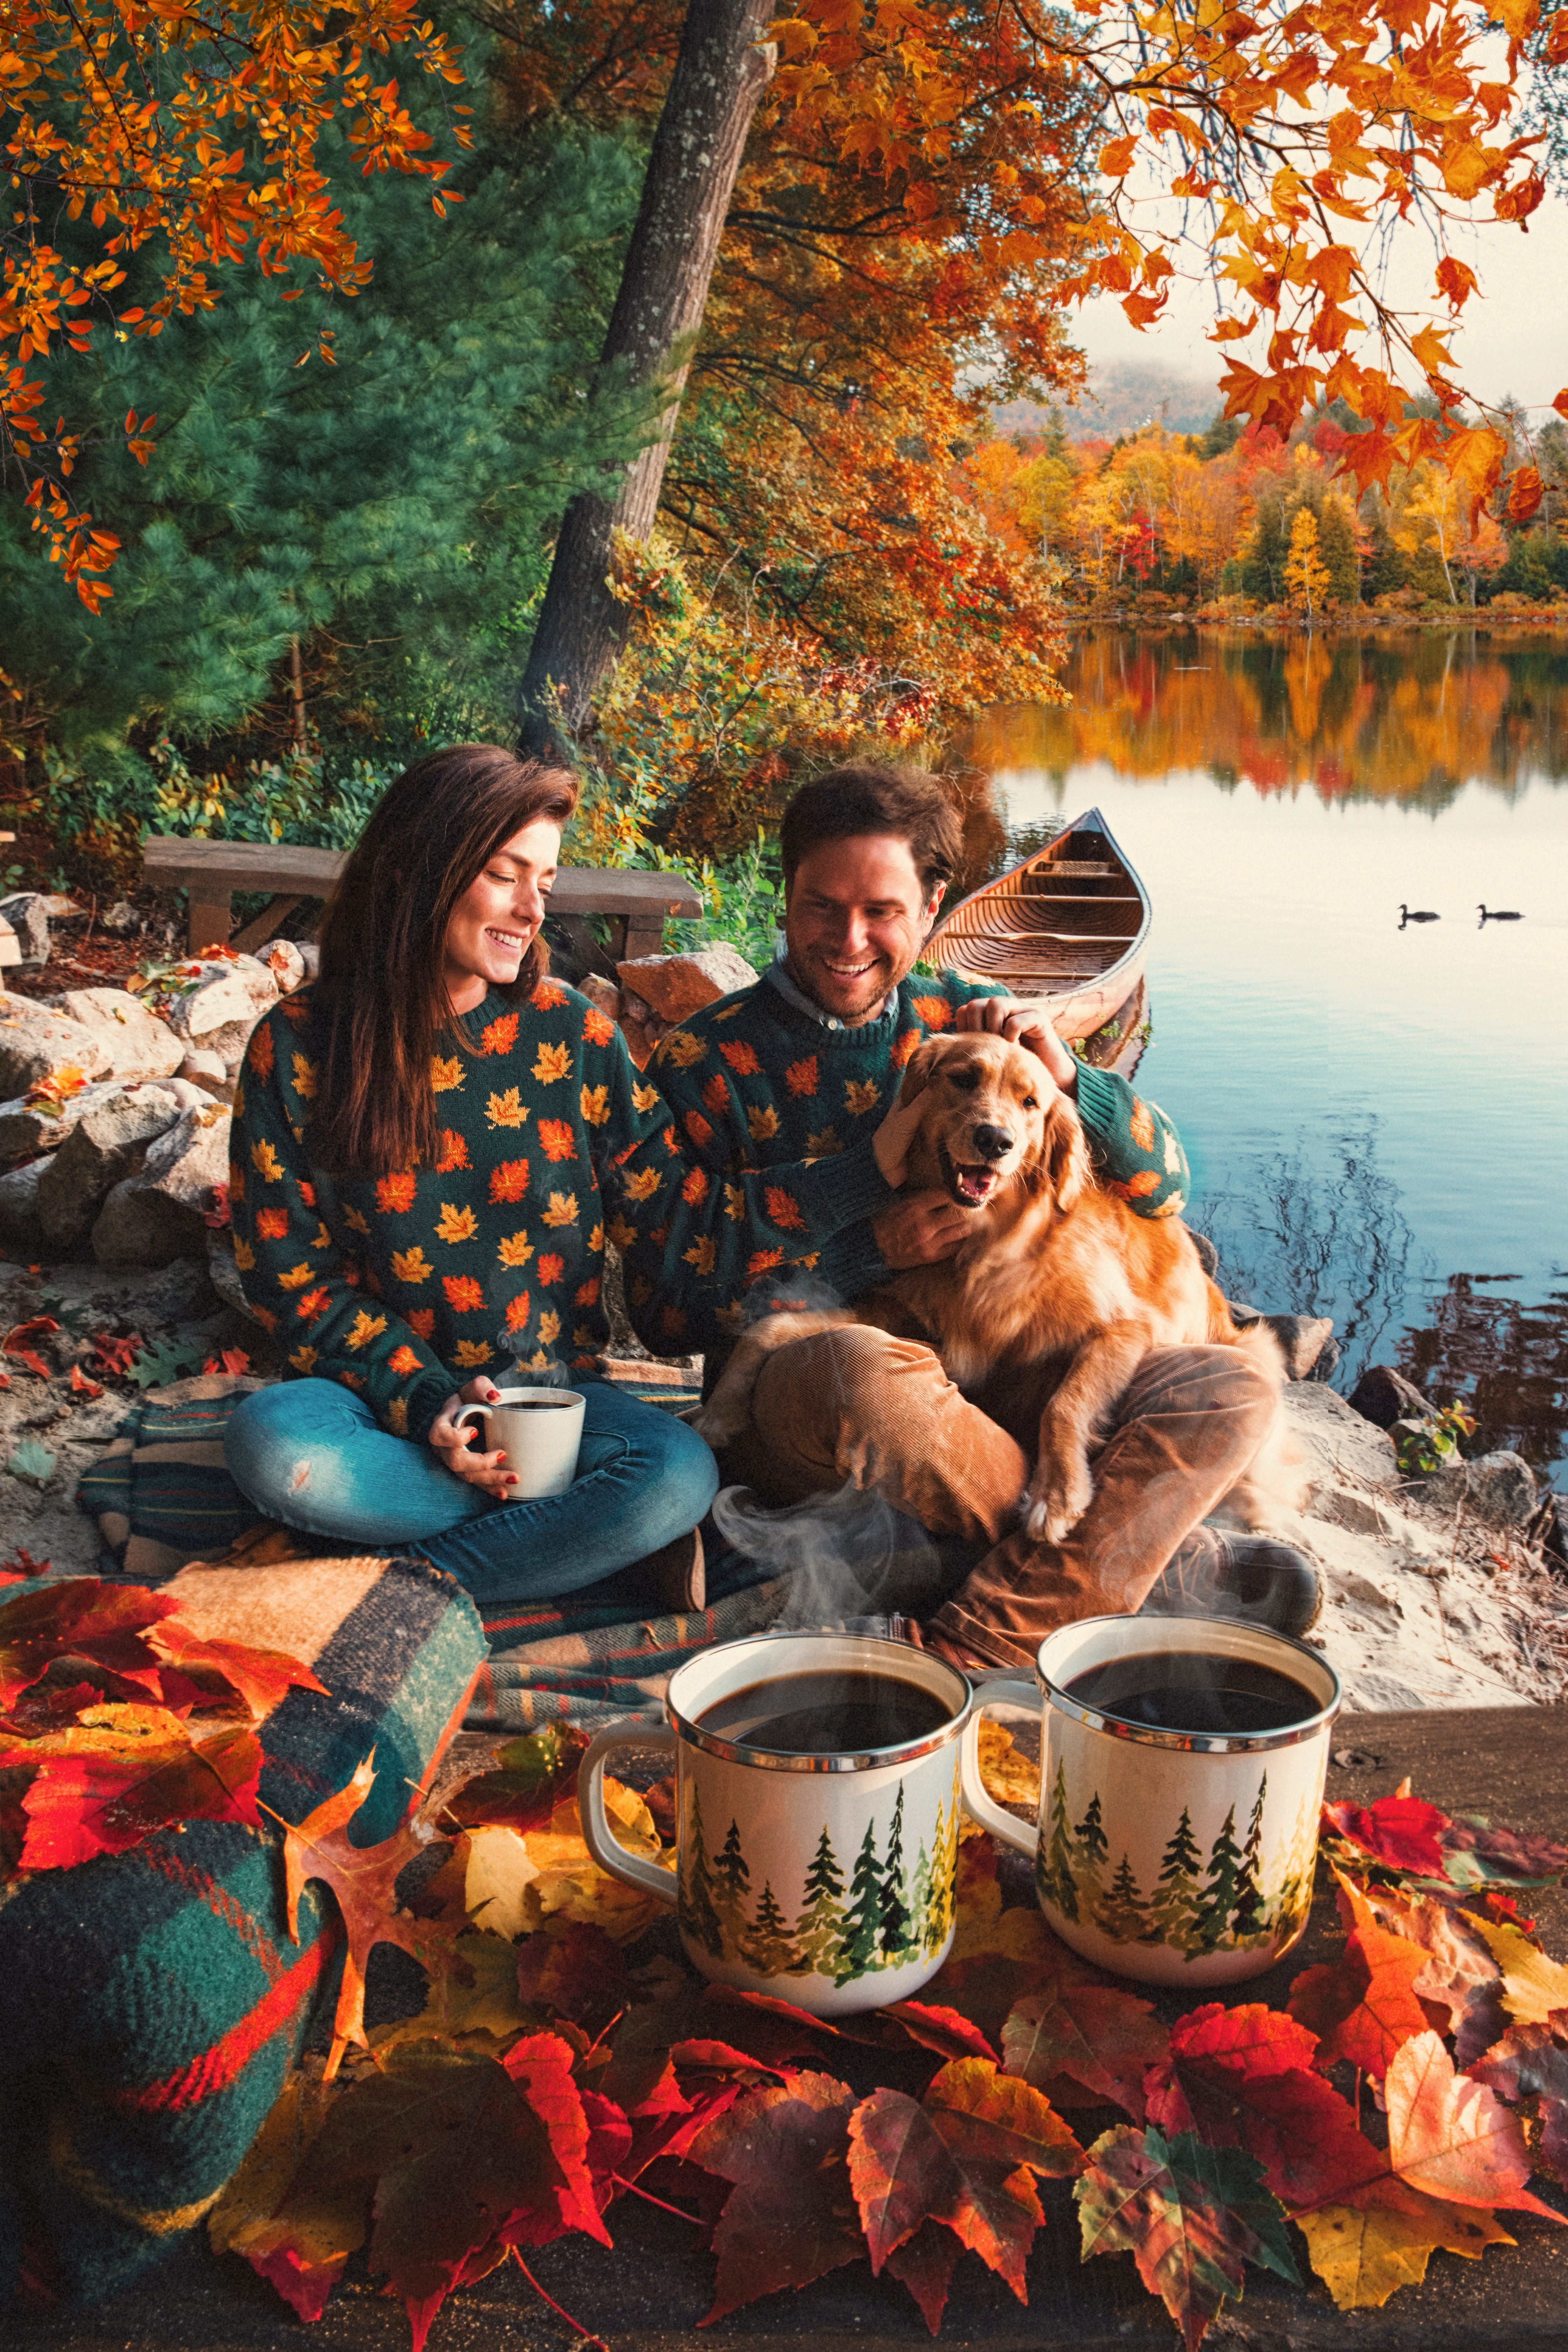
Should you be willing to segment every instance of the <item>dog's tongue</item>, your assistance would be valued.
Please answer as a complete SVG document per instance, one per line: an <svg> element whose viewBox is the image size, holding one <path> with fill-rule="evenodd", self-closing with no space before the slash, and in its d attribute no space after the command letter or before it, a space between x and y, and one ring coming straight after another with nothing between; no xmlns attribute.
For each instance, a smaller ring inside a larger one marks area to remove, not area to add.
<svg viewBox="0 0 1568 2352"><path fill-rule="evenodd" d="M957 1190L963 1200L975 1205L983 1204L997 1181L994 1170L984 1166L971 1167L955 1167L954 1174Z"/></svg>

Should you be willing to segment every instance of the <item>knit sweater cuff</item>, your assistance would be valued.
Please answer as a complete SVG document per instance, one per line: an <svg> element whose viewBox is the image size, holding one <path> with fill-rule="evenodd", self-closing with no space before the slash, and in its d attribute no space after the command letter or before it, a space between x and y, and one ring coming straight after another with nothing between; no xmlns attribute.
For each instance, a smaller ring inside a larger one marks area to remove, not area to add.
<svg viewBox="0 0 1568 2352"><path fill-rule="evenodd" d="M1125 1081L1113 1075L1087 1064L1079 1064L1077 1077L1077 1106L1084 1127L1092 1138L1106 1138L1125 1128L1130 1115L1128 1099L1130 1091Z"/></svg>
<svg viewBox="0 0 1568 2352"><path fill-rule="evenodd" d="M887 1181L877 1164L870 1137L847 1150L816 1160L808 1168L804 1167L792 1181L808 1228L814 1235L834 1234L873 1219L900 1197Z"/></svg>
<svg viewBox="0 0 1568 2352"><path fill-rule="evenodd" d="M419 1444L426 1443L432 1427L447 1398L453 1393L457 1384L448 1375L437 1370L424 1373L408 1392L406 1436ZM488 1450L488 1441L484 1441L479 1450Z"/></svg>

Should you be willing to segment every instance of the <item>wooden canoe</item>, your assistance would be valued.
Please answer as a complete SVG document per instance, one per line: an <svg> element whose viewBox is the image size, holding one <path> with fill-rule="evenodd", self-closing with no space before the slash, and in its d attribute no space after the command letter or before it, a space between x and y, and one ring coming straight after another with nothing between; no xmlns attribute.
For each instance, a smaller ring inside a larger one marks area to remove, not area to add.
<svg viewBox="0 0 1568 2352"><path fill-rule="evenodd" d="M1025 862L963 898L934 929L924 952L936 964L975 979L1003 982L1021 997L1046 1000L1059 1036L1085 1040L1131 1007L1143 981L1152 914L1148 893L1096 809L1089 809Z"/></svg>

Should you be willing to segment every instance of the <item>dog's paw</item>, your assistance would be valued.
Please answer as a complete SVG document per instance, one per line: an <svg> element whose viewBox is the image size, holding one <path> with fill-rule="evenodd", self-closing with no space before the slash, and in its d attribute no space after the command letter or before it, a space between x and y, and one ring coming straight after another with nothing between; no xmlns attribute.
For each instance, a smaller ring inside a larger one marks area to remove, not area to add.
<svg viewBox="0 0 1568 2352"><path fill-rule="evenodd" d="M1086 1470L1078 1474L1054 1472L1045 1483L1031 1490L1025 1528L1034 1540L1061 1542L1080 1520L1092 1499L1093 1485Z"/></svg>

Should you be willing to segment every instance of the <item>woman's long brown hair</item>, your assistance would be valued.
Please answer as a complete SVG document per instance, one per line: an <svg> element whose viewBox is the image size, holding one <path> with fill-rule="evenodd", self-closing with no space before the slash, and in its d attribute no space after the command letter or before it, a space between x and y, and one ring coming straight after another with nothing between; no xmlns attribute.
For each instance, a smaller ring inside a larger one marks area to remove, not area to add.
<svg viewBox="0 0 1568 2352"><path fill-rule="evenodd" d="M386 790L345 866L323 916L315 1007L327 1034L310 1142L321 1163L333 1173L401 1171L433 1160L439 1141L430 1062L445 1034L467 1042L450 1010L443 965L447 928L456 905L492 856L521 828L540 819L564 825L579 796L574 777L546 759L524 759L499 746L468 743L432 753L413 764ZM500 992L525 999L547 969L545 944L536 937L513 983Z"/></svg>

